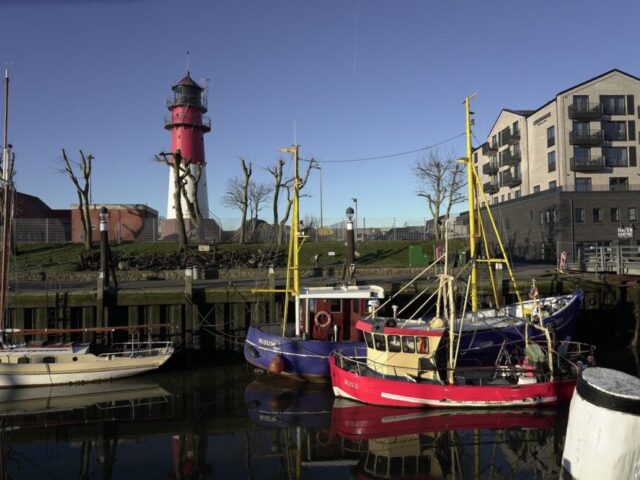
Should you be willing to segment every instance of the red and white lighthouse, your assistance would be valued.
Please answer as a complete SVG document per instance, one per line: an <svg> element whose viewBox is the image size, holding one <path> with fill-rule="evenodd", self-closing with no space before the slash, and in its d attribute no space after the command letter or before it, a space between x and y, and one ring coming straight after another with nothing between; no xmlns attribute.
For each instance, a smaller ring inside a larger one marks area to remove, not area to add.
<svg viewBox="0 0 640 480"><path fill-rule="evenodd" d="M170 114L165 120L165 129L170 130L172 135L171 148L172 154L179 150L197 179L199 168L203 168L197 188L197 199L203 218L209 218L206 172L204 168L205 162L204 140L203 135L211 130L211 119L204 115L207 111L207 94L206 87L199 84L192 79L188 71L186 76L178 82L172 86L173 97L166 102ZM167 215L167 219L175 219L174 188L174 170L170 168ZM192 179L188 177L185 192L192 199L196 190ZM182 210L185 218L189 218L189 213L183 198Z"/></svg>

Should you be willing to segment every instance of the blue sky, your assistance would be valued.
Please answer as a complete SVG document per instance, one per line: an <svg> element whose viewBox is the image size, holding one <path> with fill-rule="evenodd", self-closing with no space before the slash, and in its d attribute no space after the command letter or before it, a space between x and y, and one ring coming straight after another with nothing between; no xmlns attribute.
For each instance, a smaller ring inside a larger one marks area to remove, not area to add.
<svg viewBox="0 0 640 480"><path fill-rule="evenodd" d="M255 181L270 182L270 176L261 168L274 164L280 147L300 142L302 157L315 157L322 165L324 218L340 218L356 196L360 218L428 217L426 205L415 193L417 185L411 170L420 153L355 163L335 161L381 156L418 149L458 135L464 131L463 98L474 92L481 94L474 102L476 138L482 141L502 108L538 108L560 91L613 68L640 75L636 21L640 12L638 1L518 1L338 0L93 0L1 0L0 63L12 62L9 136L15 152L18 190L40 197L53 208L68 208L77 199L70 181L59 171L62 146L76 158L78 148L94 155L93 200L98 203L146 203L165 216L168 179L167 167L153 161L154 154L170 147L170 134L162 128L171 84L184 76L189 51L189 67L195 80L210 79L209 112L214 129L205 136L210 208L219 219L237 218L240 214L221 205L227 179L241 175L238 156L253 162ZM301 214L320 216L319 177L311 179ZM439 145L440 154L464 154L463 137Z"/></svg>

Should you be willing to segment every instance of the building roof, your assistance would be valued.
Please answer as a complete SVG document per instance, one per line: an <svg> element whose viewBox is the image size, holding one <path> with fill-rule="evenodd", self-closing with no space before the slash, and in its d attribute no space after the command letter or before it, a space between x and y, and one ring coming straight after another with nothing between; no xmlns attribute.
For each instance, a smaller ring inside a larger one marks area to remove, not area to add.
<svg viewBox="0 0 640 480"><path fill-rule="evenodd" d="M55 216L51 208L47 205L38 197L19 192L16 192L15 199L14 218L52 218Z"/></svg>

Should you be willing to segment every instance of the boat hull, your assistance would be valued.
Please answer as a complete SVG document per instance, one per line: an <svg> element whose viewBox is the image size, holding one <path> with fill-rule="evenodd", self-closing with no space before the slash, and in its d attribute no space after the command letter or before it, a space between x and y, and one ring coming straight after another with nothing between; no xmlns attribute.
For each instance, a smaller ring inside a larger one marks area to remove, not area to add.
<svg viewBox="0 0 640 480"><path fill-rule="evenodd" d="M486 359L493 362L503 346L509 351L513 348L520 348L524 346L526 332L530 341L537 342L542 342L546 341L544 333L538 328L526 326L527 322L521 317L515 317L511 320L505 320L502 324L494 325L487 321L485 325L482 318L467 324L460 338L460 353L458 359L459 365L466 365L476 363L486 363ZM567 303L564 307L553 314L542 319L543 326L553 332L558 341L572 339L584 292L578 291L570 296L552 297L541 299L540 303L547 302L553 299L567 298ZM508 308L515 309L519 307L515 305Z"/></svg>
<svg viewBox="0 0 640 480"><path fill-rule="evenodd" d="M401 407L458 408L484 408L525 407L566 404L570 401L576 383L575 379L526 384L504 385L447 385L436 383L417 383L402 380L363 375L343 369L337 365L335 356L329 358L334 395L374 405Z"/></svg>
<svg viewBox="0 0 640 480"><path fill-rule="evenodd" d="M90 353L74 355L70 355L66 353L55 356L50 355L15 353L0 355L0 388L29 387L103 381L133 376L157 369L165 363L171 356L173 352L172 348L162 348L133 353L121 352L108 354L95 355Z"/></svg>
<svg viewBox="0 0 640 480"><path fill-rule="evenodd" d="M330 382L330 373L328 359L332 351L339 349L348 355L364 354L364 343L356 341L328 341L304 339L300 337L284 337L279 334L279 325L260 327L253 326L249 328L245 342L244 353L247 362L260 369L268 371L275 357L279 356L283 362L281 371L275 373L295 379L314 382Z"/></svg>

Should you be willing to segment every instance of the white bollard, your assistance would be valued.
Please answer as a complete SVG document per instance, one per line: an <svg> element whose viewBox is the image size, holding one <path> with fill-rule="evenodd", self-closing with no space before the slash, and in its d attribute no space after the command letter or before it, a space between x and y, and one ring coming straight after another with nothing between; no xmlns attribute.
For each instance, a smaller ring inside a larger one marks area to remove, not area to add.
<svg viewBox="0 0 640 480"><path fill-rule="evenodd" d="M585 369L581 374L571 401L569 416L562 461L562 478L579 480L604 479L612 480L617 479L640 479L640 378L618 371L604 368L595 367Z"/></svg>

